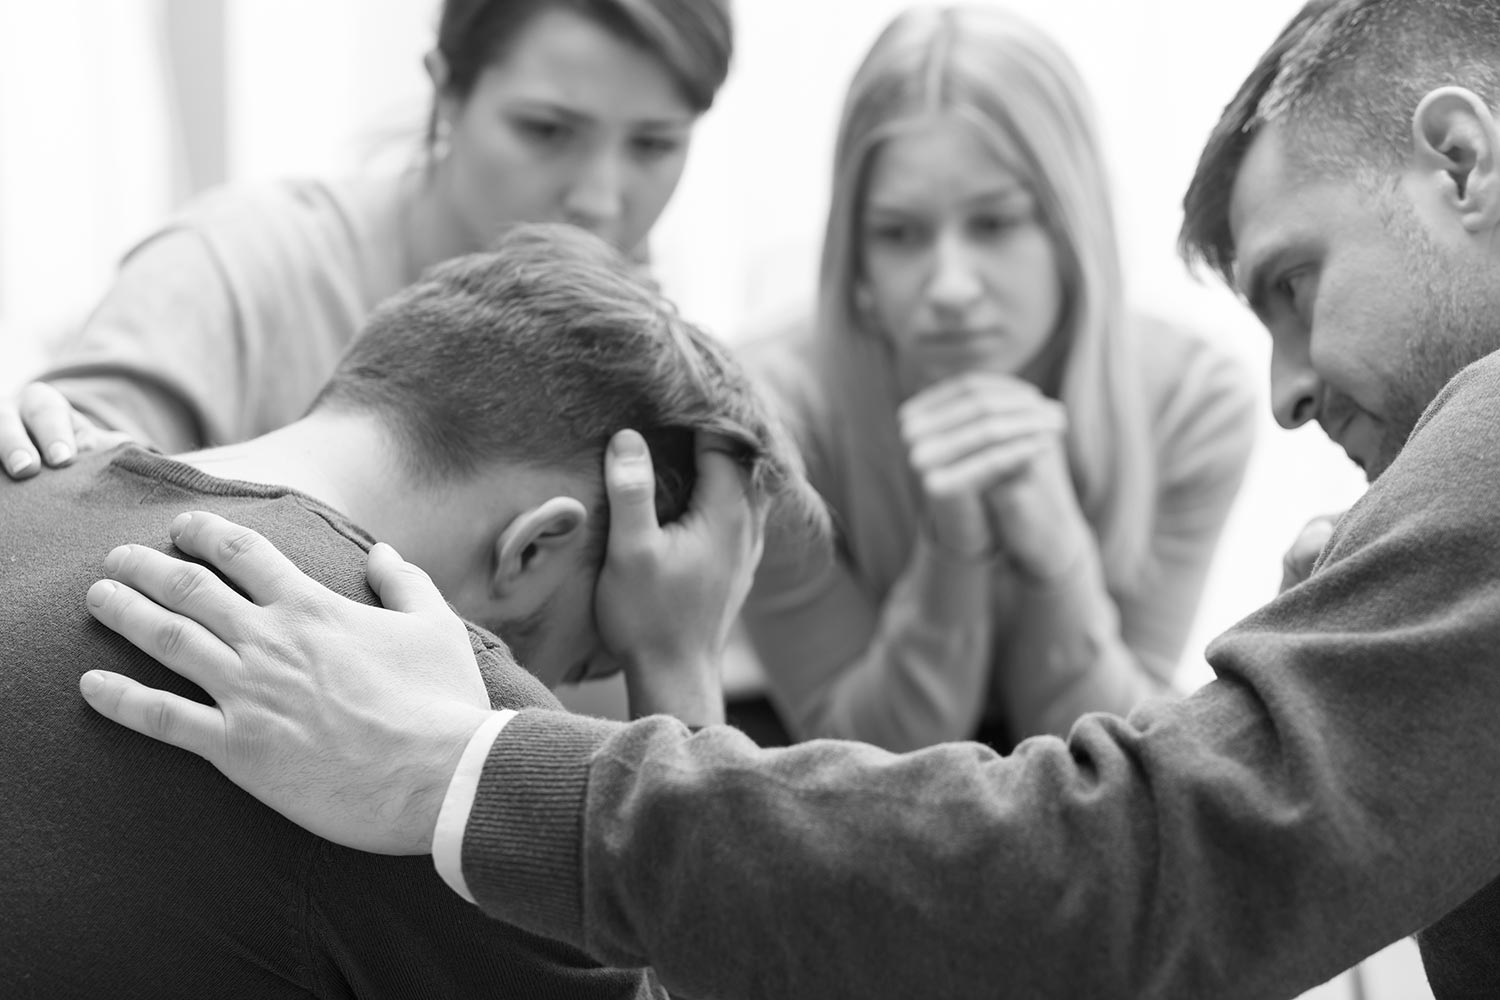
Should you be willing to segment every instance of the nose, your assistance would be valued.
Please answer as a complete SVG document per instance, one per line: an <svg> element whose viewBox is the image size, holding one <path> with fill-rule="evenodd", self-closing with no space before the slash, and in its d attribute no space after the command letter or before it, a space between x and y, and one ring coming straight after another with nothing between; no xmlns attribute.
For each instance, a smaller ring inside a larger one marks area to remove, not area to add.
<svg viewBox="0 0 1500 1000"><path fill-rule="evenodd" d="M1306 337L1273 337L1273 348L1271 362L1271 404L1275 418L1282 427L1289 429L1300 427L1316 417L1323 386L1312 365Z"/></svg>
<svg viewBox="0 0 1500 1000"><path fill-rule="evenodd" d="M618 154L612 150L599 150L582 168L565 194L563 205L567 218L570 223L605 236L622 214L624 197L624 169Z"/></svg>
<svg viewBox="0 0 1500 1000"><path fill-rule="evenodd" d="M947 314L961 314L981 296L983 287L972 251L958 234L942 233L935 242L933 264L927 290L928 300L935 310Z"/></svg>

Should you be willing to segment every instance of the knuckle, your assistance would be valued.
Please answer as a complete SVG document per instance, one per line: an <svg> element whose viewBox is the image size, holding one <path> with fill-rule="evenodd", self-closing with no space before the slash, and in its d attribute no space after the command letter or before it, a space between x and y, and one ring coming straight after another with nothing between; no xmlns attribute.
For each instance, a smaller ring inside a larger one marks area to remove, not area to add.
<svg viewBox="0 0 1500 1000"><path fill-rule="evenodd" d="M144 709L141 722L148 735L165 742L171 742L177 728L175 715L166 701L162 699L153 699Z"/></svg>
<svg viewBox="0 0 1500 1000"><path fill-rule="evenodd" d="M261 541L260 536L253 530L242 528L224 534L218 545L219 553L225 563L229 563L240 559L257 548Z"/></svg>
<svg viewBox="0 0 1500 1000"><path fill-rule="evenodd" d="M157 626L154 644L160 659L164 661L176 661L187 651L189 639L187 630L180 620L172 619Z"/></svg>
<svg viewBox="0 0 1500 1000"><path fill-rule="evenodd" d="M631 502L642 502L652 500L654 492L654 485L649 478L642 476L629 476L618 479L615 484L615 492L620 499Z"/></svg>
<svg viewBox="0 0 1500 1000"><path fill-rule="evenodd" d="M169 599L179 604L189 601L202 589L206 582L207 571L201 567L185 563L179 568L173 568L165 582L165 592Z"/></svg>
<svg viewBox="0 0 1500 1000"><path fill-rule="evenodd" d="M407 562L398 567L398 573L409 578L412 582L425 586L436 586L429 574L421 567L415 564Z"/></svg>

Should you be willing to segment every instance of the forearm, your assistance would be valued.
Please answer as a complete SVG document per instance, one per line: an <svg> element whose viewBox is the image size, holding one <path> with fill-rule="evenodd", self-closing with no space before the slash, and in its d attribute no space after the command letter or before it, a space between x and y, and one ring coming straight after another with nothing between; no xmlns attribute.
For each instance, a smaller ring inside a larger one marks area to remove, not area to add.
<svg viewBox="0 0 1500 1000"><path fill-rule="evenodd" d="M961 559L919 539L909 566L880 609L877 625L866 647L794 716L800 736L857 739L898 752L970 736L982 714L990 667L993 618L989 578L993 570L990 561Z"/></svg>
<svg viewBox="0 0 1500 1000"><path fill-rule="evenodd" d="M1146 669L1122 637L1118 610L1105 585L1097 551L1091 545L1081 550L1070 566L1051 579L1038 580L1019 575L1013 579L1015 599L1008 633L998 637L1000 667L996 680L1009 724L1019 738L1042 733L1064 736L1079 717L1093 710L1125 715L1145 698L1168 690L1166 682Z"/></svg>

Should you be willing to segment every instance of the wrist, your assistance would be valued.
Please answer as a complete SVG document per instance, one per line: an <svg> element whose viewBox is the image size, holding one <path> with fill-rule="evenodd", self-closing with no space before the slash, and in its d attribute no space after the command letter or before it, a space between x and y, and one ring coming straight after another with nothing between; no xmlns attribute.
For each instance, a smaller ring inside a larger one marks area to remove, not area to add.
<svg viewBox="0 0 1500 1000"><path fill-rule="evenodd" d="M930 518L925 518L918 536L931 552L945 562L968 565L978 565L992 563L1001 551L993 542L983 543L952 539L946 539Z"/></svg>
<svg viewBox="0 0 1500 1000"><path fill-rule="evenodd" d="M1031 587L1042 588L1053 586L1077 573L1083 567L1094 550L1091 536L1086 531L1073 536L1070 540L1039 549L1036 553L1023 557L1013 552L1006 552L1006 560L1012 568L1017 578Z"/></svg>
<svg viewBox="0 0 1500 1000"><path fill-rule="evenodd" d="M416 713L416 724L412 728L419 734L409 740L409 748L395 764L398 769L392 780L396 788L407 783L406 792L391 823L409 848L401 853L430 853L434 836L450 785L474 734L495 716L493 712L458 702L445 702Z"/></svg>
<svg viewBox="0 0 1500 1000"><path fill-rule="evenodd" d="M720 724L725 720L721 663L721 656L705 654L696 657L680 655L649 660L641 659L626 660L624 670L630 714L633 719L658 714L671 715L690 725L697 726Z"/></svg>

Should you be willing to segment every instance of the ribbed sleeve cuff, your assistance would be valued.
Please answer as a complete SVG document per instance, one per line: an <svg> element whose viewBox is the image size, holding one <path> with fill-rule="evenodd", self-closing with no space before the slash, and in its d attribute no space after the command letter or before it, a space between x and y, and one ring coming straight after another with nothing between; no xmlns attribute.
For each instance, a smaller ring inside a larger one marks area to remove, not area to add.
<svg viewBox="0 0 1500 1000"><path fill-rule="evenodd" d="M568 713L527 710L510 720L497 738L483 768L463 840L463 876L478 905L491 916L542 935L584 947L582 900L582 838L590 764L599 748L622 724Z"/></svg>
<svg viewBox="0 0 1500 1000"><path fill-rule="evenodd" d="M480 778L494 741L505 725L517 712L504 710L492 714L476 731L467 745L449 785L433 835L433 861L440 876L460 896L470 903L476 902L466 885L461 868L462 844L469 817L477 794Z"/></svg>

